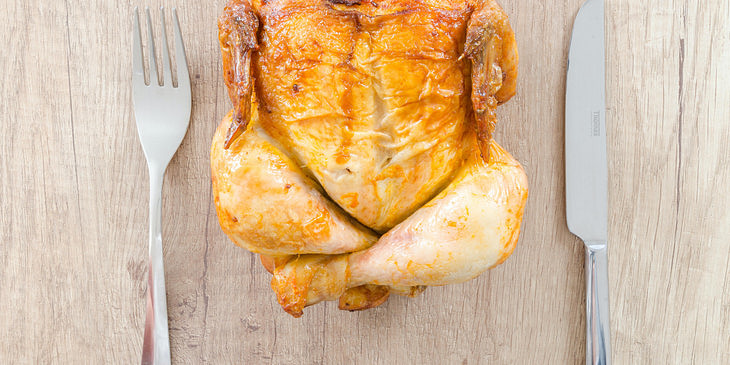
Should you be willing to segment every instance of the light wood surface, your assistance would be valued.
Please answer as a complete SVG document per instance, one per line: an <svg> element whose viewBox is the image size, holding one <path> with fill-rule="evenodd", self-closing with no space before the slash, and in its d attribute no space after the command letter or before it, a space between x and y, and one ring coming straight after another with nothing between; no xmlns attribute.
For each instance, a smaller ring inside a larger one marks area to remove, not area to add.
<svg viewBox="0 0 730 365"><path fill-rule="evenodd" d="M584 362L584 304L583 247L565 226L563 150L564 81L570 29L581 0L552 1L502 0L517 34L521 56L518 95L498 112L501 118L496 138L525 165L531 190L518 249L503 265L466 284L432 288L416 299L394 297L377 309L356 313L342 312L332 303L309 308L299 320L281 311L269 286L269 277L253 255L233 245L219 229L211 198L208 147L216 125L230 107L222 80L215 23L224 1L0 1L0 160L0 363L138 363L141 354L147 250L147 171L134 124L130 83L132 6L179 5L193 84L193 120L184 142L168 169L165 182L163 228L172 353L174 363L371 364L536 364L570 364ZM615 364L729 364L730 360L730 9L729 1L608 0L606 5L609 161L611 329Z"/></svg>

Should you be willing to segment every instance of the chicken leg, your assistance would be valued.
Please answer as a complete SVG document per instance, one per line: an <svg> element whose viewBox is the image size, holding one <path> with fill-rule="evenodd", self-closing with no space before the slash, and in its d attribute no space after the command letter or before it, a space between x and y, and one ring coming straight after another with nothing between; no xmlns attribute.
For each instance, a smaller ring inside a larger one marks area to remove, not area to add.
<svg viewBox="0 0 730 365"><path fill-rule="evenodd" d="M257 124L256 110L247 129L225 149L226 132L236 112L232 110L220 124L214 137L211 152L212 178L215 204L222 229L238 245L256 253L275 256L319 253L332 254L351 252L369 247L377 240L377 235L348 216L322 193L319 186L296 165Z"/></svg>
<svg viewBox="0 0 730 365"><path fill-rule="evenodd" d="M472 134L473 150L453 181L446 189L404 221L382 236L374 246L354 253L334 256L318 255L304 255L275 269L272 285L283 308L297 317L304 307L323 300L335 300L348 288L371 284L391 287L393 291L416 295L424 286L441 285L464 282L501 263L510 255L518 239L522 216L527 196L527 179L520 164L494 141L490 145L490 162L485 162L476 146L477 142Z"/></svg>

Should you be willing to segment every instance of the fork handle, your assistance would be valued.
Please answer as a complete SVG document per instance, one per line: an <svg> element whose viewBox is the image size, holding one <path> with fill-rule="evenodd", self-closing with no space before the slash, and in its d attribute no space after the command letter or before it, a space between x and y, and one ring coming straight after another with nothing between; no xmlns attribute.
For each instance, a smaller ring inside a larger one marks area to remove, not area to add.
<svg viewBox="0 0 730 365"><path fill-rule="evenodd" d="M601 243L586 242L585 266L586 284L586 364L593 365L611 365L610 353L611 351L610 340L609 301L607 263L607 246L605 242Z"/></svg>
<svg viewBox="0 0 730 365"><path fill-rule="evenodd" d="M147 301L145 329L141 364L146 365L165 365L170 364L170 353L166 297L163 260L161 222L162 188L165 168L157 168L151 165L149 169L150 181L149 219L150 224L149 231L149 256Z"/></svg>

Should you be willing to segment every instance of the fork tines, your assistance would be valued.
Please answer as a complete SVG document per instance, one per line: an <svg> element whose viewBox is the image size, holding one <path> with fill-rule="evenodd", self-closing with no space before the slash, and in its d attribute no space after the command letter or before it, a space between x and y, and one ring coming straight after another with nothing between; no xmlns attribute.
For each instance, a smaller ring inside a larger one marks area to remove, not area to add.
<svg viewBox="0 0 730 365"><path fill-rule="evenodd" d="M160 7L161 28L162 40L162 83L159 82L159 78L155 53L155 47L150 12L149 8L146 8L146 16L148 40L148 47L146 55L149 60L148 70L149 74L149 82L145 82L144 55L142 48L141 33L139 17L139 10L135 6L134 13L133 38L133 81L138 84L141 82L144 86L170 86L176 87L173 83L173 77L167 39L164 8ZM174 7L172 11L174 22L174 41L177 81L177 87L188 87L189 83L189 77L177 12ZM155 85L152 80L157 81Z"/></svg>

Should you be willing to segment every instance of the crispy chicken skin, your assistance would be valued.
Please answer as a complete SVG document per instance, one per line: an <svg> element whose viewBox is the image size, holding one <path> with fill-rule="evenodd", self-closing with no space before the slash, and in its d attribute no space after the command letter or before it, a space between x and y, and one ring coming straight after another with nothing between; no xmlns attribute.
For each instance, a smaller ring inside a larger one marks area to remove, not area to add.
<svg viewBox="0 0 730 365"><path fill-rule="evenodd" d="M503 261L515 246L527 193L526 176L518 163L491 139L496 122L495 108L515 93L518 59L515 38L505 13L494 0L359 0L231 0L218 21L225 83L234 106L218 128L211 147L213 190L221 228L236 244L261 255L262 263L273 275L272 286L282 307L292 315L300 316L304 307L324 300L339 300L341 310L370 309L386 301L390 293L415 296L428 285L443 285L468 280Z"/></svg>

